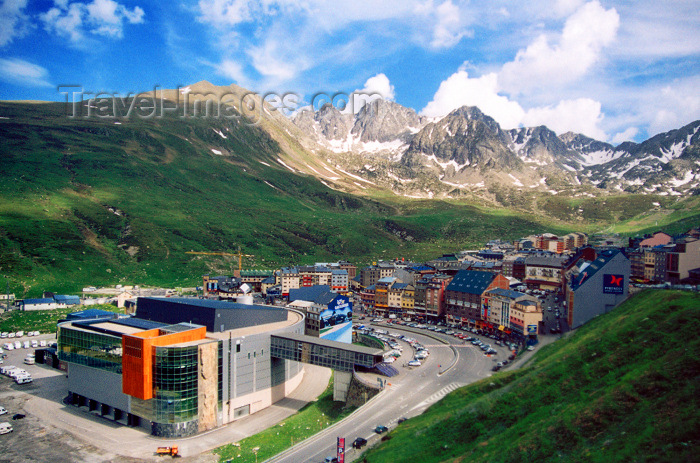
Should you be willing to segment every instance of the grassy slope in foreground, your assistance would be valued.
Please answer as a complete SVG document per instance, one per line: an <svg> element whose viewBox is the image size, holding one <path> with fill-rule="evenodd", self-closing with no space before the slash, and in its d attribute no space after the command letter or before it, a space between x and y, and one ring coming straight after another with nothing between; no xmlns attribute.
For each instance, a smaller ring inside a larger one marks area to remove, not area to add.
<svg viewBox="0 0 700 463"><path fill-rule="evenodd" d="M404 423L389 435L390 440L365 454L365 462L523 462L572 461L601 462L656 461L678 462L700 461L698 449L700 422L698 408L698 385L700 378L700 339L697 334L700 327L700 298L697 294L667 291L648 291L631 298L610 314L596 318L568 338L542 348L528 368L503 372L452 393L421 415Z"/></svg>

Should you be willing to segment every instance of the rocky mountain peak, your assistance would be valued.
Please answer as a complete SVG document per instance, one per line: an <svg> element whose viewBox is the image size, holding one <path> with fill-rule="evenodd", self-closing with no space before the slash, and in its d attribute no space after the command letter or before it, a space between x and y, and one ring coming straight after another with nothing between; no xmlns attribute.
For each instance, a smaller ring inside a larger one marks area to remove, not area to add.
<svg viewBox="0 0 700 463"><path fill-rule="evenodd" d="M412 135L425 125L426 119L420 116L413 110L388 100L378 99L363 106L356 116L352 131L352 135L358 138L362 143L375 142L384 143L398 140L409 142Z"/></svg>

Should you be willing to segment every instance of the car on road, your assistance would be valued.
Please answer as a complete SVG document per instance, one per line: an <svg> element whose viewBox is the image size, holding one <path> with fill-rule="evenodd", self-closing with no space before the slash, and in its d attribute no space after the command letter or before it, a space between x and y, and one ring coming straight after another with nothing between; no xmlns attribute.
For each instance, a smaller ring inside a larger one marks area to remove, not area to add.
<svg viewBox="0 0 700 463"><path fill-rule="evenodd" d="M4 407L0 406L0 415L6 414L7 412L7 411Z"/></svg>
<svg viewBox="0 0 700 463"><path fill-rule="evenodd" d="M324 463L338 463L338 461L337 457L329 456L324 459Z"/></svg>
<svg viewBox="0 0 700 463"><path fill-rule="evenodd" d="M535 348L535 347L531 345L532 346L528 346L527 350L529 351L533 351Z"/></svg>
<svg viewBox="0 0 700 463"><path fill-rule="evenodd" d="M365 438L359 437L355 439L352 444L352 447L356 449L360 449L367 444L367 440Z"/></svg>
<svg viewBox="0 0 700 463"><path fill-rule="evenodd" d="M398 419L397 424L401 424L406 421L407 421L407 418L406 417L402 417Z"/></svg>
<svg viewBox="0 0 700 463"><path fill-rule="evenodd" d="M421 362L418 360L412 360L408 362L408 366L421 366Z"/></svg>
<svg viewBox="0 0 700 463"><path fill-rule="evenodd" d="M378 425L374 430L375 433L380 434L384 433L388 431L388 429L386 426L382 425Z"/></svg>

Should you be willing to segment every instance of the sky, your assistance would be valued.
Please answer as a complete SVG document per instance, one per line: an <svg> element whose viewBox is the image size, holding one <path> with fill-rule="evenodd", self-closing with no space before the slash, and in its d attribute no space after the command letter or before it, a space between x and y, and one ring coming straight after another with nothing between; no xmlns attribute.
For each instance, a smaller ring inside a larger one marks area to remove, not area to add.
<svg viewBox="0 0 700 463"><path fill-rule="evenodd" d="M0 0L0 99L65 101L67 85L86 92L125 95L160 88L178 88L204 80L220 86L234 83L261 94L297 94L300 102L315 102L317 95L347 94L358 91L380 94L425 116L440 117L463 105L477 106L505 129L545 125L559 134L572 131L615 144L625 141L639 141L700 119L700 0L527 0L419 0L259 0Z"/></svg>

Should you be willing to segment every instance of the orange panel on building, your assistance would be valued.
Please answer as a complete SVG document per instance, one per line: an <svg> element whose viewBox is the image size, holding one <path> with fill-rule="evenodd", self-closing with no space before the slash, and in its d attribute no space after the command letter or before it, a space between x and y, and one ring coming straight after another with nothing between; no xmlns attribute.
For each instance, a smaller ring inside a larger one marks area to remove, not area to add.
<svg viewBox="0 0 700 463"><path fill-rule="evenodd" d="M206 338L206 327L200 327L182 332L165 334L159 329L147 330L132 335L122 335L122 392L131 396L147 401L153 397L153 375L152 370L153 348L157 346L165 346L200 340Z"/></svg>

